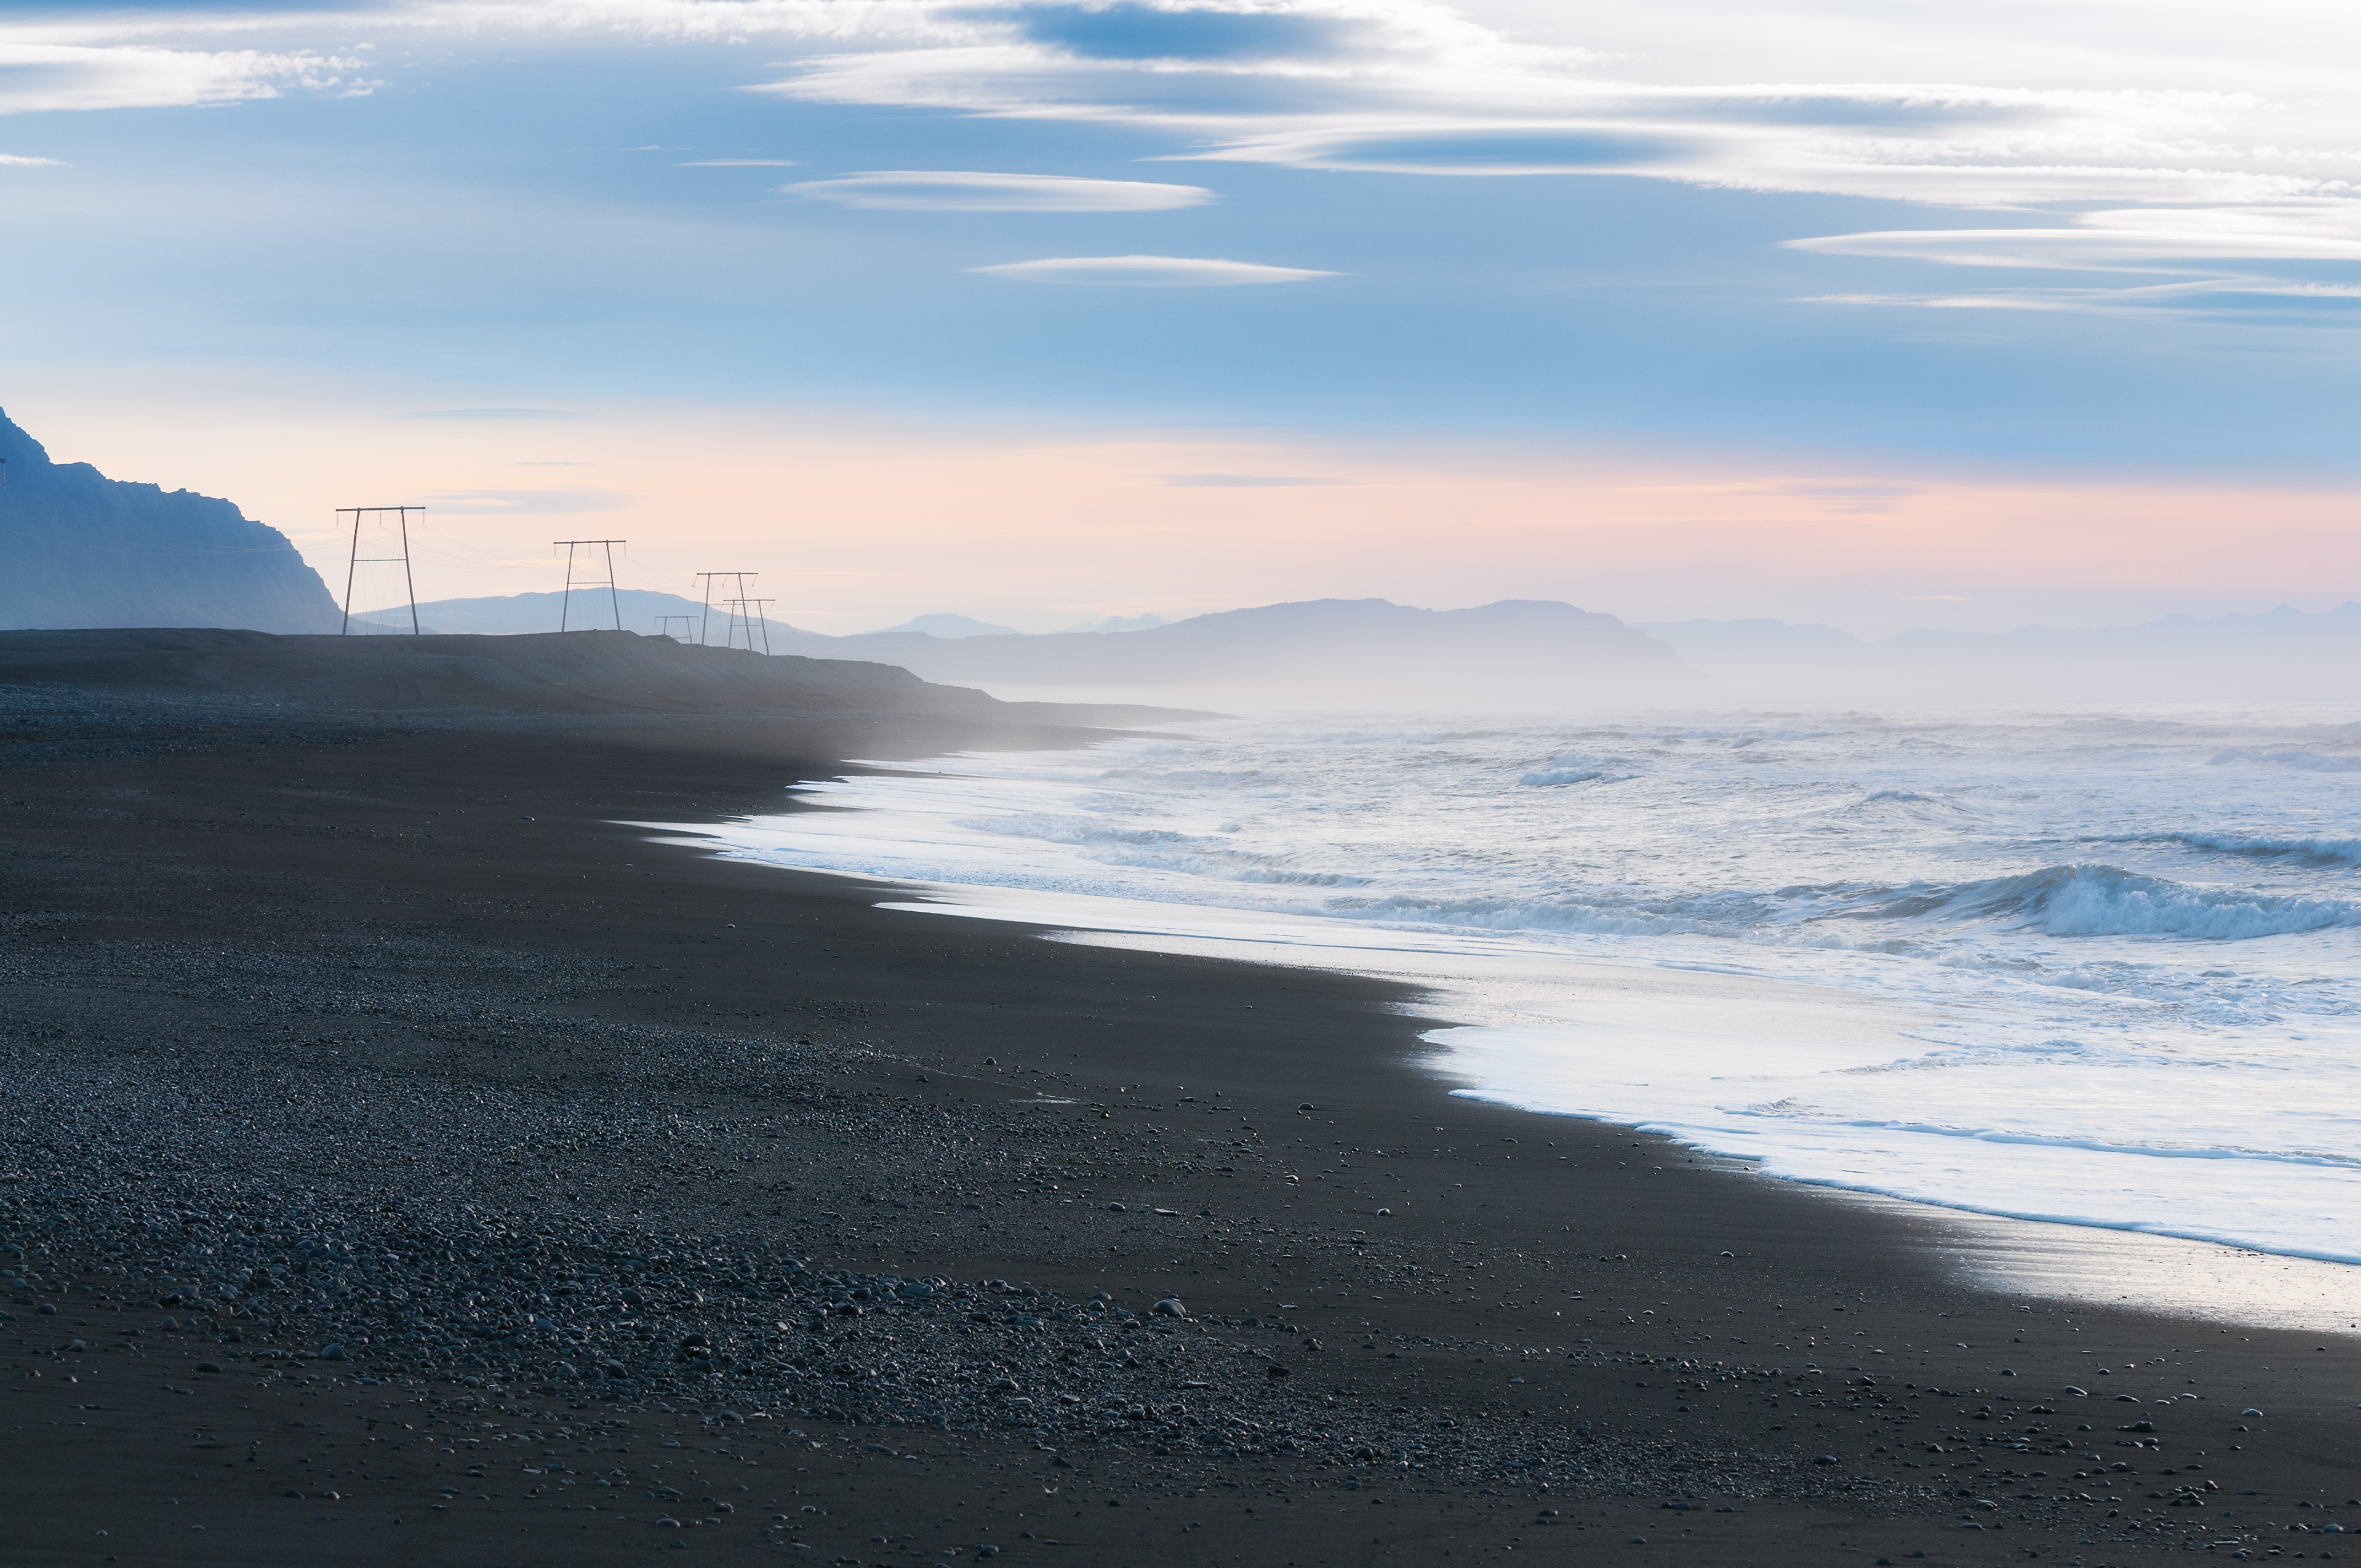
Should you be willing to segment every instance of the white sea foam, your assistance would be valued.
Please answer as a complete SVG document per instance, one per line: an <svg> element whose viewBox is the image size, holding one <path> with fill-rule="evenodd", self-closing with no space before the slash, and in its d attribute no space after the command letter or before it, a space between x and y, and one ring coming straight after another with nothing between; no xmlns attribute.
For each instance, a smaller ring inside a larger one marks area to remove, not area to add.
<svg viewBox="0 0 2361 1568"><path fill-rule="evenodd" d="M1471 1096L1653 1128L1788 1178L1971 1211L2191 1237L2327 1260L2361 1260L2361 781L2344 762L2350 729L2155 716L2004 721L1449 726L1224 722L1067 753L968 756L800 789L811 809L727 828L731 854L915 883L928 906L1075 928L1078 939L1389 974L1424 987L1439 1063Z"/></svg>

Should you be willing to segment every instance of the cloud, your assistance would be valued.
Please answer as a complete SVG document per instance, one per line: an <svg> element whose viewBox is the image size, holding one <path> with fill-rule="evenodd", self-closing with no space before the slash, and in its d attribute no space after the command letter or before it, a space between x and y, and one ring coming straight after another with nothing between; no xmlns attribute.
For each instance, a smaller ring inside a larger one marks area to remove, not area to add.
<svg viewBox="0 0 2361 1568"><path fill-rule="evenodd" d="M2312 308L2304 324L2321 324L2320 309L2334 310L2337 319L2348 319L2361 300L2361 284L2325 283L2257 276L2214 277L2126 287L2027 287L1948 292L1833 294L1810 298L1799 302L1941 309L2110 314L2274 315L2281 318ZM1978 334L1923 334L1927 338L1965 338Z"/></svg>
<svg viewBox="0 0 2361 1568"><path fill-rule="evenodd" d="M0 154L0 167L62 167L59 160L38 157Z"/></svg>
<svg viewBox="0 0 2361 1568"><path fill-rule="evenodd" d="M1334 485L1345 482L1331 478L1287 476L1262 476L1212 473L1168 474L1150 476L1165 486L1175 488L1279 488Z"/></svg>
<svg viewBox="0 0 2361 1568"><path fill-rule="evenodd" d="M1307 130L1242 141L1196 158L1289 163L1302 167L1354 171L1448 175L1532 175L1659 171L1700 156L1707 144L1695 135L1637 129L1628 126L1537 125L1463 126L1406 130Z"/></svg>
<svg viewBox="0 0 2361 1568"><path fill-rule="evenodd" d="M2101 211L2073 214L2057 226L1883 231L1802 238L1784 242L1787 247L1823 254L1919 259L1961 266L2069 269L2143 269L2159 263L2198 260L2361 260L2361 206L2343 202L2232 208L2179 209L2159 212Z"/></svg>
<svg viewBox="0 0 2361 1568"><path fill-rule="evenodd" d="M177 49L146 45L88 46L28 40L0 28L0 114L204 106L277 97L287 87L361 96L380 83L357 74L364 62L309 52L224 51Z"/></svg>
<svg viewBox="0 0 2361 1568"><path fill-rule="evenodd" d="M1215 193L1199 186L1049 175L961 171L873 171L782 187L787 192L862 209L970 212L1111 213L1169 210L1213 202Z"/></svg>
<svg viewBox="0 0 2361 1568"><path fill-rule="evenodd" d="M2243 148L2223 132L2262 103L2255 94L2176 90L1997 87L1908 82L1645 82L1608 74L1601 51L1524 41L1433 0L1167 0L1148 4L1038 5L1009 0L934 12L973 31L907 47L842 49L802 63L763 90L811 100L938 108L1009 117L1099 121L1167 129L1198 145L1170 157L1451 175L1643 172L1702 184L1870 196L1970 206L2057 201L2254 199L2326 189L2351 173L2345 149Z"/></svg>
<svg viewBox="0 0 2361 1568"><path fill-rule="evenodd" d="M412 411L394 416L409 420L517 421L567 421L588 419L595 416L574 411L527 408L474 408Z"/></svg>
<svg viewBox="0 0 2361 1568"><path fill-rule="evenodd" d="M1582 47L1531 41L1432 0L1169 0L1040 5L1007 0L929 12L932 23L970 27L895 47L841 49L803 62L760 90L807 100L930 108L999 117L1095 122L1164 132L1180 143L1165 159L1457 177L1638 175L1710 187L1861 197L1943 207L2058 214L2001 228L1905 230L1797 241L1799 250L1982 266L2109 267L2148 257L2361 259L2361 157L2339 93L2325 80L2283 98L2235 87L2240 78L2293 83L2301 73L2277 59L2250 70L2213 70L2207 45L2119 62L2079 46L2039 54L2041 88L1877 78L1745 81L1748 33L1767 65L1813 58L1751 13L1725 17L1736 32L1727 45L1696 41L1621 59ZM1633 80L1634 66L1719 55L1728 74L1719 82ZM1824 16L1828 59L1853 65L1851 20ZM2039 38L2076 23L2020 16L2010 28ZM1795 26L1809 29L1814 7L1799 0ZM1987 49L1976 58L1992 69L2008 57ZM2192 79L2212 88L2152 85Z"/></svg>
<svg viewBox="0 0 2361 1568"><path fill-rule="evenodd" d="M1804 252L1971 266L2085 269L2209 259L2267 262L2361 259L2361 152L2347 71L2328 49L2311 60L2279 44L2315 25L2311 0L2267 0L2253 27L2224 32L2215 0L2151 0L2136 38L2122 34L2108 6L2008 5L1971 26L1923 3L1863 10L1850 0L1786 0L1775 7L1703 0L1677 8L1533 8L1528 0L397 0L291 12L196 1L0 22L0 109L220 104L291 90L368 91L353 63L329 54L159 46L163 34L280 38L306 26L458 39L604 38L690 43L778 39L787 59L748 90L805 101L1119 126L1168 138L1163 158L1456 178L1638 176L1715 188L1837 195L2015 214L2006 227L1897 229L1796 240ZM1000 211L1148 211L1187 186L935 173L935 185L861 185L884 174L811 182L801 193L858 205ZM1931 58L1959 77L1945 82L1904 74ZM1488 18L1550 17L1547 31L1512 30Z"/></svg>
<svg viewBox="0 0 2361 1568"><path fill-rule="evenodd" d="M1963 331L1926 330L1896 334L1896 341L1909 343L1971 346L1993 346L2015 345L2024 341L2016 336L1995 333Z"/></svg>
<svg viewBox="0 0 2361 1568"><path fill-rule="evenodd" d="M1272 266L1221 259L1136 255L1128 256L1046 258L970 269L972 272L1025 281L1129 287L1203 287L1294 282L1344 275L1334 272Z"/></svg>
<svg viewBox="0 0 2361 1568"><path fill-rule="evenodd" d="M423 498L431 511L467 515L561 515L628 510L634 504L628 495L611 490L582 488L578 489L491 489L443 492Z"/></svg>

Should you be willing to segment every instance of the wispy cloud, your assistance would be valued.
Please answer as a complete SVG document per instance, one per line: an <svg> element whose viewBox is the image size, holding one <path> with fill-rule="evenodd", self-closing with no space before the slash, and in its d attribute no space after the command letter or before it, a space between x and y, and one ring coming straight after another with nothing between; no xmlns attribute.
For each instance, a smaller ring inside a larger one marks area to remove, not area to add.
<svg viewBox="0 0 2361 1568"><path fill-rule="evenodd" d="M2238 146L2234 123L2262 102L2253 94L2161 90L1993 87L1960 82L1777 81L1705 84L1619 80L1599 50L1522 41L1430 0L1300 0L1249 7L1223 0L1078 5L984 0L939 12L972 27L972 38L832 53L799 66L767 90L816 100L935 107L1005 116L1102 120L1167 128L1198 144L1171 157L1456 176L1637 173L1713 185L1895 198L1959 206L2130 200L2255 200L2319 190L2353 170L2350 153Z"/></svg>
<svg viewBox="0 0 2361 1568"><path fill-rule="evenodd" d="M2208 5L2166 0L2144 8L2139 39L2100 38L2083 7L2004 6L1983 47L1946 52L1967 79L1932 82L1886 73L1893 61L1927 58L1896 30L1934 36L1939 19L1895 5L1900 20L1808 0L1766 8L1699 4L1688 36L1654 52L1587 46L1582 30L1632 24L1572 12L1556 27L1571 42L1542 42L1440 0L389 0L382 5L109 9L0 23L0 111L225 103L294 90L367 92L362 68L329 49L354 24L418 37L776 42L787 60L749 90L807 101L1121 126L1169 137L1163 159L1464 178L1621 175L1760 192L1827 193L2022 214L2007 227L1898 229L1796 240L1810 252L1971 266L2084 269L2234 259L2247 263L2361 259L2361 146L2350 75L2225 39ZM797 193L856 205L952 211L1140 211L1204 201L1197 186L907 170L807 182ZM275 43L311 34L314 50L217 48L232 37ZM772 166L769 159L706 159L697 166ZM1780 27L1810 36L1811 49L1779 42ZM1764 75L1746 81L1750 39Z"/></svg>
<svg viewBox="0 0 2361 1568"><path fill-rule="evenodd" d="M290 88L362 96L381 83L359 74L364 62L322 53L179 49L144 45L88 46L27 41L0 27L0 114L205 106L275 97Z"/></svg>
<svg viewBox="0 0 2361 1568"><path fill-rule="evenodd" d="M423 498L431 511L468 515L558 515L623 510L633 505L631 498L620 492L601 489L574 488L566 489L488 489L443 492Z"/></svg>
<svg viewBox="0 0 2361 1568"><path fill-rule="evenodd" d="M59 160L39 157L0 154L0 167L62 167Z"/></svg>
<svg viewBox="0 0 2361 1568"><path fill-rule="evenodd" d="M1257 264L1224 259L1134 255L1046 258L974 268L972 272L1024 281L1126 287L1201 287L1287 283L1340 276L1334 272Z"/></svg>
<svg viewBox="0 0 2361 1568"><path fill-rule="evenodd" d="M1819 512L1872 514L1897 511L1907 499L1925 493L1924 486L1881 481L1793 479L1766 482L1744 481L1730 483L1635 486L1627 488L1628 494L1760 497L1812 501Z"/></svg>
<svg viewBox="0 0 2361 1568"><path fill-rule="evenodd" d="M1327 486L1345 482L1330 478L1310 477L1206 473L1184 473L1150 476L1163 485L1173 488L1246 488Z"/></svg>
<svg viewBox="0 0 2361 1568"><path fill-rule="evenodd" d="M2024 287L1945 292L1843 293L1811 297L1801 302L1871 306L1900 306L1935 309L2119 314L2224 315L2268 312L2283 316L2290 310L2307 306L2333 308L2342 319L2352 320L2355 307L2361 304L2361 285L2284 280L2261 276L2199 277L2173 282L2120 287ZM2307 324L2320 324L2316 313L2307 318Z"/></svg>
<svg viewBox="0 0 2361 1568"><path fill-rule="evenodd" d="M2050 226L1883 231L1801 238L1784 242L1789 247L1827 254L1920 259L1964 266L2114 270L2150 269L2160 263L2233 260L2361 260L2361 201L2318 198L2303 202L2259 203L2248 206L2090 211L2068 215Z"/></svg>
<svg viewBox="0 0 2361 1568"><path fill-rule="evenodd" d="M782 187L787 192L862 209L963 212L1115 213L1167 210L1197 205L1215 200L1213 192L1199 186L1050 175L964 171L872 171Z"/></svg>
<svg viewBox="0 0 2361 1568"><path fill-rule="evenodd" d="M393 417L409 420L496 421L568 421L588 419L594 416L575 411L529 408L475 408L423 411L402 413Z"/></svg>

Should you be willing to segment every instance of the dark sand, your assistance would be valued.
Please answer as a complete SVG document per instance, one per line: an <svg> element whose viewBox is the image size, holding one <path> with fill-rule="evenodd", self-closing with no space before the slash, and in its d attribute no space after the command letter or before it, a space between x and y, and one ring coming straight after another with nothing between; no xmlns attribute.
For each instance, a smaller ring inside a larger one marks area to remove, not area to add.
<svg viewBox="0 0 2361 1568"><path fill-rule="evenodd" d="M1449 1100L1388 986L1326 975L1045 943L1026 928L872 909L876 889L717 860L611 824L777 809L782 782L873 758L1079 739L926 718L364 718L21 690L0 701L0 1511L9 1563L608 1563L671 1551L841 1563L1356 1563L1605 1557L1635 1563L2127 1563L2189 1550L2334 1559L2361 1519L2356 1343L1986 1294L1944 1274L1914 1222L1706 1162L1632 1132ZM677 1256L633 1302L585 1257ZM412 1273L364 1279L306 1253L328 1234ZM884 1275L955 1282L928 1302L886 1298ZM218 1279L275 1256L280 1276L225 1299ZM367 1310L373 1345L320 1360ZM407 1343L387 1325L409 1310L434 1331ZM679 1343L708 1321L717 1367Z"/></svg>

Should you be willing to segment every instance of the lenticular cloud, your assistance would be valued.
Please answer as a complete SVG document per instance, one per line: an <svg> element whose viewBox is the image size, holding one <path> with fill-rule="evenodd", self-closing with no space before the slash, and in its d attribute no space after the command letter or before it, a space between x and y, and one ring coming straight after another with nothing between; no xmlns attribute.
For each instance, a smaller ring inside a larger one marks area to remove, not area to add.
<svg viewBox="0 0 2361 1568"><path fill-rule="evenodd" d="M783 188L786 192L861 209L962 212L1113 213L1170 210L1213 202L1215 193L1200 186L1064 176L971 171L866 171L833 179L796 183Z"/></svg>
<svg viewBox="0 0 2361 1568"><path fill-rule="evenodd" d="M1295 282L1343 275L1334 272L1257 264L1223 259L1134 255L1127 256L1044 258L971 269L977 273L1023 281L1126 287L1202 287Z"/></svg>

